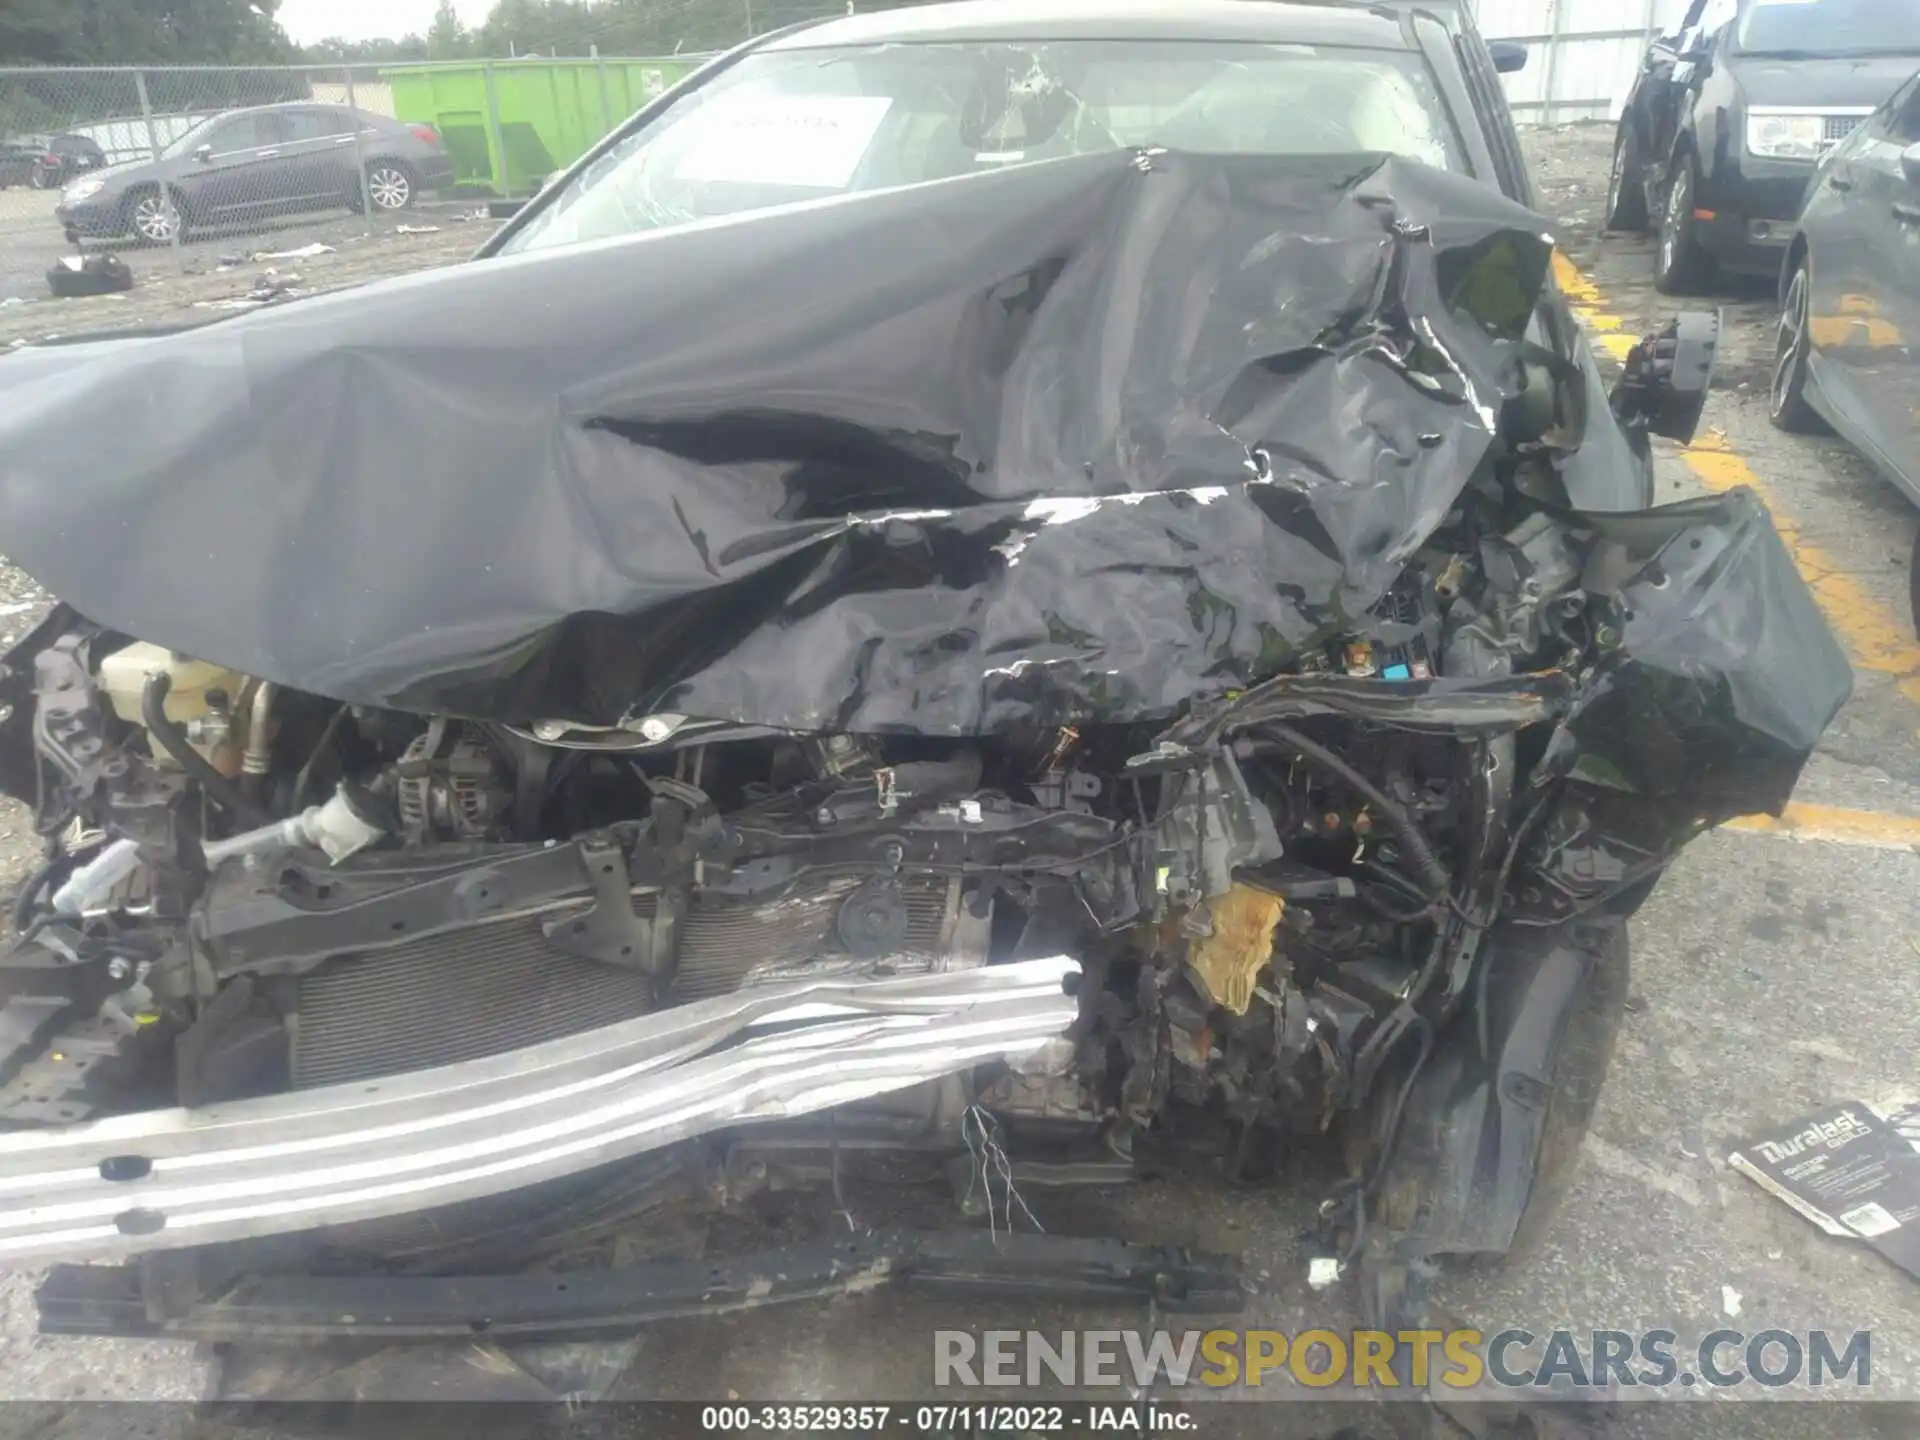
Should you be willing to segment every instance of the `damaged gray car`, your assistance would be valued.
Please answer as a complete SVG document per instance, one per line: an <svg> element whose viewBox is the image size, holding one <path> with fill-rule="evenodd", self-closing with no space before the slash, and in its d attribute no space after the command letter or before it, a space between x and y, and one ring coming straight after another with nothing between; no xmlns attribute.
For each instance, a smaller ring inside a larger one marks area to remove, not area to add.
<svg viewBox="0 0 1920 1440"><path fill-rule="evenodd" d="M894 1279L1219 1309L1239 1302L1233 1260L1038 1226L1055 1187L1137 1184L1169 1171L1278 1185L1295 1150L1335 1141L1350 1161L1324 1198L1324 1251L1355 1275L1370 1324L1416 1325L1441 1263L1506 1253L1548 1217L1594 1105L1627 987L1627 921L1686 843L1730 816L1779 810L1851 679L1759 501L1744 491L1652 509L1649 434L1691 435L1709 381L1714 317L1684 317L1637 348L1609 397L1553 284L1544 222L1491 184L1450 41L1433 20L1327 7L1203 4L1171 12L944 7L807 26L724 59L612 136L466 264L160 335L27 348L0 362L0 538L62 605L6 658L0 774L47 840L0 968L0 1260L58 1259L38 1297L50 1332L215 1338L572 1335ZM603 1243L666 1204L729 1207L781 1172L830 1189L892 1154L961 1196L970 1224L823 1236L778 1252L609 1266Z"/></svg>

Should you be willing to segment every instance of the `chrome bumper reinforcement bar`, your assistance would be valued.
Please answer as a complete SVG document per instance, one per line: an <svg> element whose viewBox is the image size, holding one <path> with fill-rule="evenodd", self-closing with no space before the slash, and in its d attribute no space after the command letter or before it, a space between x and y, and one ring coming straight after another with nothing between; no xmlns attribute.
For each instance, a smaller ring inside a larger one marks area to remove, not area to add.
<svg viewBox="0 0 1920 1440"><path fill-rule="evenodd" d="M139 1113L61 1129L0 1135L0 1260L47 1256L104 1258L373 1219L488 1195L571 1174L714 1130L815 1112L1030 1051L1067 1030L1078 1010L1067 988L1078 962L1057 957L889 980L826 979L741 991L476 1061L242 1102Z"/></svg>

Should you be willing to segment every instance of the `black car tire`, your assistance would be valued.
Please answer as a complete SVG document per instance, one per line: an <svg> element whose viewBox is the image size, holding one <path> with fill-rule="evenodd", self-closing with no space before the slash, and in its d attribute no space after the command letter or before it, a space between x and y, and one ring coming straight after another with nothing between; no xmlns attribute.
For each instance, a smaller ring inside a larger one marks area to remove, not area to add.
<svg viewBox="0 0 1920 1440"><path fill-rule="evenodd" d="M183 243L188 237L190 222L183 198L178 191L169 190L165 197L170 203L178 234L160 232L144 217L144 213L152 203L162 199L160 188L152 185L144 185L127 193L122 202L122 225L141 244L163 245L172 244L176 238Z"/></svg>
<svg viewBox="0 0 1920 1440"><path fill-rule="evenodd" d="M1769 392L1769 417L1774 427L1790 433L1807 434L1824 432L1825 425L1806 399L1810 337L1810 268L1804 255L1793 272L1777 326L1775 357Z"/></svg>
<svg viewBox="0 0 1920 1440"><path fill-rule="evenodd" d="M1700 244L1694 210L1694 197L1697 186L1693 158L1683 154L1678 160L1664 200L1659 226L1655 263L1654 287L1663 294L1676 295L1697 293L1711 278L1715 264Z"/></svg>
<svg viewBox="0 0 1920 1440"><path fill-rule="evenodd" d="M370 201L372 212L379 214L389 214L411 208L419 193L419 179L410 165L396 159L376 159L366 163L365 191L357 190L348 198L351 208L359 213Z"/></svg>
<svg viewBox="0 0 1920 1440"><path fill-rule="evenodd" d="M31 188L43 190L57 188L59 181L59 172L58 168L35 164L29 176L29 184Z"/></svg>
<svg viewBox="0 0 1920 1440"><path fill-rule="evenodd" d="M1643 233L1648 229L1649 217L1639 148L1630 125L1623 119L1617 130L1610 173L1604 225L1607 230L1630 233Z"/></svg>

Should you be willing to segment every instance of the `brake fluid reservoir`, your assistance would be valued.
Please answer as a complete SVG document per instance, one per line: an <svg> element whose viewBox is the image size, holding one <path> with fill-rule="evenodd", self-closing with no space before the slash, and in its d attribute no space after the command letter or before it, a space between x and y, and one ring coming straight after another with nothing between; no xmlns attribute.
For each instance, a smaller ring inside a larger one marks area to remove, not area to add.
<svg viewBox="0 0 1920 1440"><path fill-rule="evenodd" d="M241 707L247 677L234 670L184 656L147 642L134 642L104 658L97 673L100 686L118 717L135 725L143 724L141 711L145 685L151 674L164 670L170 677L170 688L162 709L167 718L186 729L191 744L223 774L236 775L241 767L245 711ZM165 750L148 739L155 757L161 764L172 764Z"/></svg>

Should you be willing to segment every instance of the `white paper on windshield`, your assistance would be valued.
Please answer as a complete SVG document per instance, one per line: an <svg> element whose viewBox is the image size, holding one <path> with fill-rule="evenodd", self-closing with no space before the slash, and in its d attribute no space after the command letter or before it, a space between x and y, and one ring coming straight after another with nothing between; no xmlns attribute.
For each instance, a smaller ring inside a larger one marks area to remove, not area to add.
<svg viewBox="0 0 1920 1440"><path fill-rule="evenodd" d="M678 178L691 181L773 184L824 189L846 189L892 103L891 97L817 96L763 96L721 102L689 121L697 128L675 168Z"/></svg>

